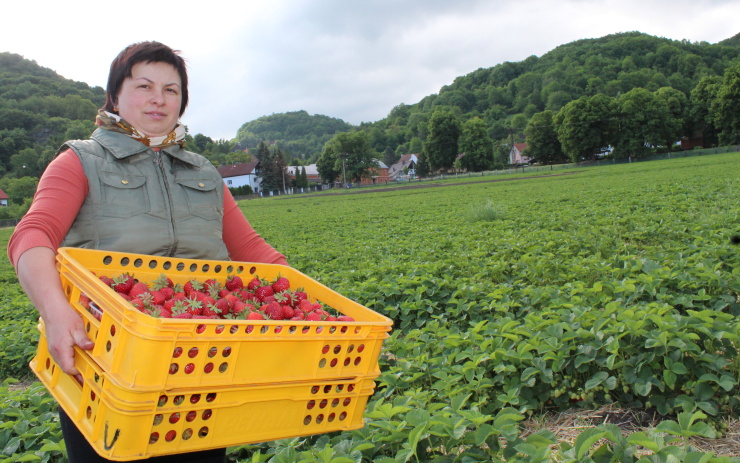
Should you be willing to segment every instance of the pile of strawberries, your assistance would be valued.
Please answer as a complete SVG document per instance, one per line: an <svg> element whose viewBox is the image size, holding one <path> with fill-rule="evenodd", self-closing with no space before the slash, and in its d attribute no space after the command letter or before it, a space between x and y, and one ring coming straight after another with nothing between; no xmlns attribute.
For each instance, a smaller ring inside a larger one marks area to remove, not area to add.
<svg viewBox="0 0 740 463"><path fill-rule="evenodd" d="M311 302L303 289L292 290L289 281L286 277L279 276L273 281L264 280L255 276L245 285L239 275L228 275L223 285L214 279L202 281L191 279L183 285L173 283L171 279L163 274L149 285L136 279L130 273L123 273L112 278L108 276L99 276L100 280L108 285L140 311L157 318L204 319L288 320L303 321L355 321L351 316L330 313L320 302Z"/></svg>

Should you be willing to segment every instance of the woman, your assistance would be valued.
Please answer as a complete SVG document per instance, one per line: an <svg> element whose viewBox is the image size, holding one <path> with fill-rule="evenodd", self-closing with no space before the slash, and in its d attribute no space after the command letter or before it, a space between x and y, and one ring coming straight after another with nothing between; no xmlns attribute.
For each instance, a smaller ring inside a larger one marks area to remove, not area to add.
<svg viewBox="0 0 740 463"><path fill-rule="evenodd" d="M65 373L78 374L73 361L74 345L89 351L94 343L88 338L81 319L69 305L62 290L55 263L56 250L61 246L68 246L167 256L260 262L287 265L285 258L258 235L241 212L217 171L203 156L183 150L185 130L178 121L188 104L188 79L184 60L177 52L159 42L143 42L126 47L112 63L108 80L106 101L97 118L98 128L88 140L67 141L42 176L31 208L18 225L8 245L8 255L16 269L19 282L44 321L50 354ZM96 453L60 408L60 416L70 463L106 461ZM160 462L224 462L225 449L149 459Z"/></svg>

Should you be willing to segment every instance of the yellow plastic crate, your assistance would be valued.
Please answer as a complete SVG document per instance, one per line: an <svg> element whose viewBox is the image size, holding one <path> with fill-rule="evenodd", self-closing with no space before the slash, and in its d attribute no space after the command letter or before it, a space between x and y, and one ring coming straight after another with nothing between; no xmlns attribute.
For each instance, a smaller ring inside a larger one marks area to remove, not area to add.
<svg viewBox="0 0 740 463"><path fill-rule="evenodd" d="M76 348L75 363L82 376L77 378L64 373L49 355L45 337L42 333L36 355L30 364L33 371L79 428L81 432L100 455L111 460L135 460L155 456L219 448L336 431L357 429L363 426L363 413L375 386L374 378L367 377L342 380L327 380L234 387L222 386L166 389L141 392L119 385L84 352Z"/></svg>
<svg viewBox="0 0 740 463"><path fill-rule="evenodd" d="M68 301L82 316L89 335L96 345L90 354L94 361L119 384L140 389L158 389L176 387L250 384L373 376L379 375L378 360L382 346L392 326L391 320L341 295L294 269L287 266L253 263L185 259L62 247L57 254L57 265ZM140 312L99 279L100 275L114 276L125 272L133 274L136 279L150 283L164 273L176 283L183 284L194 277L202 281L211 278L223 283L229 274L240 274L245 281L255 275L272 281L279 274L288 278L292 287L303 287L310 298L353 318L353 322L159 319ZM102 314L87 310L78 302L82 292L101 308Z"/></svg>

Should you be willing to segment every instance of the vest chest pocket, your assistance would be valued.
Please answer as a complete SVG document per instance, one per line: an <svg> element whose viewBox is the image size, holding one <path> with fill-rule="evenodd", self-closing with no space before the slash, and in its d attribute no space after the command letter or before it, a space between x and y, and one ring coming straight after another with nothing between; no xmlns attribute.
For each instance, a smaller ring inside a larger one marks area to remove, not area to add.
<svg viewBox="0 0 740 463"><path fill-rule="evenodd" d="M206 179L196 179L176 177L175 182L182 187L187 197L190 213L207 220L221 220L223 205L216 188L223 185L217 185L215 181Z"/></svg>
<svg viewBox="0 0 740 463"><path fill-rule="evenodd" d="M126 218L149 212L150 208L150 203L146 187L146 177L138 175L129 175L121 172L99 171L99 177L101 188L101 206L98 214L102 216L113 217Z"/></svg>

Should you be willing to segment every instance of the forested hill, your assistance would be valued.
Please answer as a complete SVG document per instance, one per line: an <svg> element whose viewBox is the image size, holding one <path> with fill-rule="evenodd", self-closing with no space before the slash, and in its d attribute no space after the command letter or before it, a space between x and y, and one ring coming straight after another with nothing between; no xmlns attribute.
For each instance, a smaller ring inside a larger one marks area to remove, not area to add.
<svg viewBox="0 0 740 463"><path fill-rule="evenodd" d="M91 87L84 83L63 78L55 72L19 55L10 53L0 53L0 177L7 175L14 177L38 177L63 141L72 138L87 138L94 127L93 123L97 110L104 102L104 90L99 87Z"/></svg>
<svg viewBox="0 0 740 463"><path fill-rule="evenodd" d="M735 46L740 46L740 32L733 37L728 39L722 40L724 41L719 42L720 45Z"/></svg>
<svg viewBox="0 0 740 463"><path fill-rule="evenodd" d="M291 157L304 159L322 151L323 145L337 133L351 131L354 126L342 120L322 115L310 115L304 110L297 111L264 116L242 125L237 133L236 140L240 148L256 148L261 141L277 143L280 148L291 155Z"/></svg>
<svg viewBox="0 0 740 463"><path fill-rule="evenodd" d="M738 61L740 54L740 34L716 44L672 40L635 32L628 32L591 39L583 39L559 46L540 57L530 56L518 62L506 62L487 68L482 68L457 78L449 85L442 87L439 93L427 96L415 104L396 106L385 119L362 126L370 132L373 147L381 152L389 148L400 154L416 150L424 138L429 117L436 107L449 107L464 121L475 116L480 117L489 129L489 135L495 140L505 140L513 134L523 137L523 130L533 114L549 109L556 112L569 102L584 96L599 94L615 97L639 86L652 91L662 87L673 87L688 96L704 76L722 76L727 67Z"/></svg>
<svg viewBox="0 0 740 463"><path fill-rule="evenodd" d="M592 39L583 39L559 46L542 56L522 57L522 61L501 63L470 72L414 104L398 104L384 119L357 127L330 116L310 115L305 111L268 115L243 124L233 140L214 141L201 133L187 141L215 162L223 162L234 147L253 148L260 141L276 142L291 164L293 157L315 162L325 143L336 133L361 129L369 133L372 147L386 157L420 151L427 134L428 121L435 108L450 108L463 123L474 116L482 119L491 138L500 146L513 141L524 141L524 128L534 115L545 110L556 112L568 103L581 97L599 94L616 97L638 87L654 91L662 87L673 87L688 97L701 79L708 76L721 78L728 67L740 59L740 34L715 44L666 39L637 32L629 32ZM55 150L64 139L84 137L90 133L96 109L103 104L104 89L63 78L54 72L16 54L0 53L0 177L37 177L51 158Z"/></svg>

